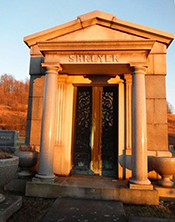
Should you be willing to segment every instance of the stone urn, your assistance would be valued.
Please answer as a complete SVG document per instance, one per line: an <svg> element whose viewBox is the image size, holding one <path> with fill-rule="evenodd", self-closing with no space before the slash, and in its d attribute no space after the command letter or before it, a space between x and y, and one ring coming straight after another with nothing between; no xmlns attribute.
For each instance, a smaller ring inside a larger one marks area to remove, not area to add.
<svg viewBox="0 0 175 222"><path fill-rule="evenodd" d="M38 152L37 152L30 146L22 146L24 147L20 147L19 150L15 151L14 155L19 157L19 163L20 171L18 172L18 176L21 177L28 177L33 176L34 173L32 172L31 168L35 166L37 164Z"/></svg>
<svg viewBox="0 0 175 222"><path fill-rule="evenodd" d="M153 169L163 178L157 182L164 187L172 187L174 186L174 182L170 179L173 174L174 176L175 172L175 157L152 157L152 163Z"/></svg>
<svg viewBox="0 0 175 222"><path fill-rule="evenodd" d="M15 156L9 155L7 157L3 158L2 159L0 154L0 192L2 192L3 190L4 185L8 183L15 177L18 167L19 162L19 158ZM0 193L0 203L4 201L5 199L5 197Z"/></svg>

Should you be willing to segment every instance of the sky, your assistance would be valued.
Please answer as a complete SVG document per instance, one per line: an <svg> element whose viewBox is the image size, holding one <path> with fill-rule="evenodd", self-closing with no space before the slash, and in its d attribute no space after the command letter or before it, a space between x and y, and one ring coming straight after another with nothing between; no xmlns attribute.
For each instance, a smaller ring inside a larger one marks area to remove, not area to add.
<svg viewBox="0 0 175 222"><path fill-rule="evenodd" d="M76 19L80 15L96 10L102 11L116 15L117 18L142 25L150 27L172 33L175 35L175 0L0 0L0 33L1 31L0 40L0 76L6 73L13 75L18 80L24 80L29 77L29 64L30 60L29 49L23 41L23 38L28 35L59 25ZM167 75L166 79L167 99L173 106L175 109L175 39L169 47L167 51Z"/></svg>

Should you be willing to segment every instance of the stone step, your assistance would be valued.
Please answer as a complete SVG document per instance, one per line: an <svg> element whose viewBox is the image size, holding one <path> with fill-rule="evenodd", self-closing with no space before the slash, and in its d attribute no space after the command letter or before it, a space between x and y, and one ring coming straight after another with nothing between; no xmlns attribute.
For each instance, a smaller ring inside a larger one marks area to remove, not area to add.
<svg viewBox="0 0 175 222"><path fill-rule="evenodd" d="M47 213L42 222L46 222L69 221L73 222L82 221L87 222L91 221L104 222L102 221L109 222L116 221L127 222L122 202L112 201L87 200L74 199L62 198L57 198L53 205L52 206Z"/></svg>
<svg viewBox="0 0 175 222"><path fill-rule="evenodd" d="M111 178L97 177L84 177L68 177L58 178L57 182L42 181L34 179L30 182L27 182L25 195L28 196L48 198L64 197L71 198L89 199L104 200L109 200L122 201L123 203L138 204L159 205L159 198L158 191L154 189L150 190L142 189L143 190L135 189L129 189L126 181L115 180Z"/></svg>

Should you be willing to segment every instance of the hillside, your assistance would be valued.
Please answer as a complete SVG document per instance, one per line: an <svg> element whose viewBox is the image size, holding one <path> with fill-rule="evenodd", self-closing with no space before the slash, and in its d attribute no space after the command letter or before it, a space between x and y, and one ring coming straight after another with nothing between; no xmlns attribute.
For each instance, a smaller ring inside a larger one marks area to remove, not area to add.
<svg viewBox="0 0 175 222"><path fill-rule="evenodd" d="M168 135L169 145L174 145L175 148L175 114L168 113Z"/></svg>
<svg viewBox="0 0 175 222"><path fill-rule="evenodd" d="M0 129L11 130L15 130L19 131L19 135L21 136L25 136L25 132L27 115L28 101L29 81L28 79L24 81L17 81L14 77L10 75L5 74L0 77Z"/></svg>
<svg viewBox="0 0 175 222"><path fill-rule="evenodd" d="M10 130L15 130L19 131L20 136L24 137L25 135L26 122L27 116L27 105L24 105L23 109L22 107L22 111L17 111L12 109L11 106L4 105L0 104L0 127L1 129Z"/></svg>

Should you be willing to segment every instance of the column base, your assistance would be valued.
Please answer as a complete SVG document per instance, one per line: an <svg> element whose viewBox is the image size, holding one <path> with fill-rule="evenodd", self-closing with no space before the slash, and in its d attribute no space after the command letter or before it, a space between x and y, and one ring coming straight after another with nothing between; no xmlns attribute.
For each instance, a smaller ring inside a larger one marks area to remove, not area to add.
<svg viewBox="0 0 175 222"><path fill-rule="evenodd" d="M151 180L146 179L146 180L139 181L131 178L129 181L129 188L132 189L148 190L153 190L153 186L150 181Z"/></svg>
<svg viewBox="0 0 175 222"><path fill-rule="evenodd" d="M33 177L32 181L47 182L54 182L58 179L57 178L54 174L48 175L44 175L36 174L35 177Z"/></svg>

